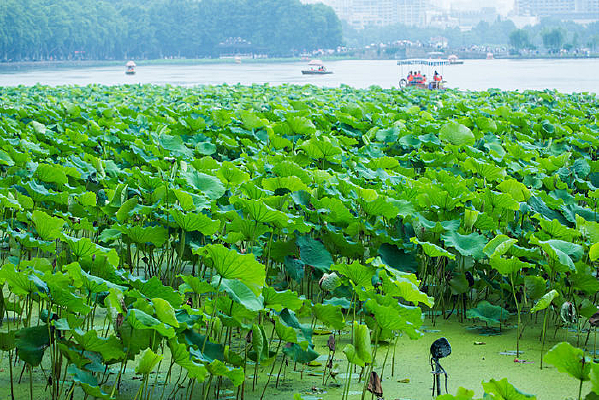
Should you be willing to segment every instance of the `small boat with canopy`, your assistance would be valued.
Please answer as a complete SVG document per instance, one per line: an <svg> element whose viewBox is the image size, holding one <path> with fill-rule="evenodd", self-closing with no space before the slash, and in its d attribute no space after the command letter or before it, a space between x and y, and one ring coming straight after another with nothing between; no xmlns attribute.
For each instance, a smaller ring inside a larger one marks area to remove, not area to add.
<svg viewBox="0 0 599 400"><path fill-rule="evenodd" d="M125 73L128 75L132 75L136 73L135 69L136 67L136 63L133 61L128 61L126 64L126 69Z"/></svg>
<svg viewBox="0 0 599 400"><path fill-rule="evenodd" d="M307 75L323 75L332 74L333 72L326 69L326 68L321 60L314 59L309 62L310 69L306 70L302 70L302 74Z"/></svg>
<svg viewBox="0 0 599 400"><path fill-rule="evenodd" d="M446 60L406 59L408 60L400 60L396 63L400 66L401 71L400 73L399 88L412 87L418 87L418 88L435 90L444 88L446 82L443 78L443 67L450 65L450 61Z"/></svg>

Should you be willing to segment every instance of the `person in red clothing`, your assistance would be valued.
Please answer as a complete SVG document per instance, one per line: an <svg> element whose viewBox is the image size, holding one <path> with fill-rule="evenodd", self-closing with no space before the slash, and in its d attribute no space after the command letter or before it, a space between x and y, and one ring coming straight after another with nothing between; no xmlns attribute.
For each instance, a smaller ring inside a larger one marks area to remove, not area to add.
<svg viewBox="0 0 599 400"><path fill-rule="evenodd" d="M433 78L435 82L441 82L442 80L442 76L436 71L434 72L434 76Z"/></svg>
<svg viewBox="0 0 599 400"><path fill-rule="evenodd" d="M412 72L413 71L410 71L407 77L407 80L408 84L411 84L414 78L414 76Z"/></svg>

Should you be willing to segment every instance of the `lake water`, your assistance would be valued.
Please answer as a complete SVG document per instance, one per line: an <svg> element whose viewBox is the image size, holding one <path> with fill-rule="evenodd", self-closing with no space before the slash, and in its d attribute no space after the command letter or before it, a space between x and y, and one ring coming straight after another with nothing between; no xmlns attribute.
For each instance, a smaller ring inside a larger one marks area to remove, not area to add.
<svg viewBox="0 0 599 400"><path fill-rule="evenodd" d="M334 74L322 76L301 75L301 70L307 67L306 62L274 63L207 64L188 65L182 64L137 66L137 74L131 76L125 75L123 66L20 70L15 72L0 71L0 86L33 85L37 83L48 85L85 85L94 83L109 85L146 83L180 85L186 86L212 84L259 84L268 83L272 85L289 84L312 84L320 86L335 87L344 84L358 88L364 88L375 84L384 88L398 87L401 69L393 60L345 60L328 62L327 67ZM554 89L565 92L599 92L599 59L578 59L574 60L466 60L464 64L437 68L446 80L449 87L465 90L485 90L489 88L497 88L505 90ZM410 67L404 67L404 78ZM427 75L432 76L432 69Z"/></svg>

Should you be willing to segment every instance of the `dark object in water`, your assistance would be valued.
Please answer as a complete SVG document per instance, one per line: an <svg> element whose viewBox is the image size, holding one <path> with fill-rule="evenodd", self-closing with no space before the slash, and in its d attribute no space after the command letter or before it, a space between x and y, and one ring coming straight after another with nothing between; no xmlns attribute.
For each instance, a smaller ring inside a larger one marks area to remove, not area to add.
<svg viewBox="0 0 599 400"><path fill-rule="evenodd" d="M589 322L591 326L595 327L599 326L599 311L598 311L589 318Z"/></svg>
<svg viewBox="0 0 599 400"><path fill-rule="evenodd" d="M383 391L380 377L378 375L375 371L372 371L370 375L368 386L367 385L367 390L374 394L377 398L383 396Z"/></svg>
<svg viewBox="0 0 599 400"><path fill-rule="evenodd" d="M435 396L435 389L437 396L441 395L440 379L440 375L443 374L445 375L445 383L446 393L448 392L447 387L448 375L439 362L439 359L449 356L451 353L451 347L448 341L445 337L443 337L433 342L430 349L430 362L432 370L433 376L433 396Z"/></svg>

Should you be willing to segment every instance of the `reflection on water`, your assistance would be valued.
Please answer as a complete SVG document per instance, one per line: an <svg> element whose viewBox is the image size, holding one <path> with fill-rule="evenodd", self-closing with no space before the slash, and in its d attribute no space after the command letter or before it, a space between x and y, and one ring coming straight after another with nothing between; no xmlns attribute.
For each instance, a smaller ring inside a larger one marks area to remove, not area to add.
<svg viewBox="0 0 599 400"><path fill-rule="evenodd" d="M101 84L110 85L147 83L191 86L217 84L261 84L268 83L272 85L289 84L310 84L329 87L337 87L343 84L359 88L375 85L385 88L397 87L401 69L391 60L346 60L327 63L327 68L335 74L322 76L302 75L301 71L306 63L201 64L197 65L139 65L135 75L126 75L124 66L98 67L88 67L69 69L34 69L27 71L0 73L0 86L31 85L38 83L49 85L74 85ZM599 92L599 76L595 73L599 66L599 60L593 59L577 60L465 60L466 64L437 68L447 81L447 86L467 90L485 90L489 88L497 88L505 90L552 89L568 92L577 91ZM429 70L427 74L430 78L434 70ZM410 70L404 67L404 76Z"/></svg>

